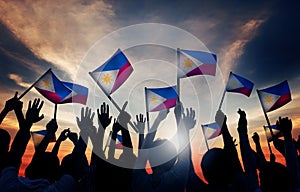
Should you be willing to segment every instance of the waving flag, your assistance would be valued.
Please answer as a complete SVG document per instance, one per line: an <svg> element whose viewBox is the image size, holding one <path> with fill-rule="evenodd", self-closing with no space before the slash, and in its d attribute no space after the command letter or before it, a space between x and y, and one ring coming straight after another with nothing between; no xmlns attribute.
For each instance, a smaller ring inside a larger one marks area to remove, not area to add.
<svg viewBox="0 0 300 192"><path fill-rule="evenodd" d="M36 148L39 145L45 136L47 132L47 130L39 130L37 131L31 131L31 134L34 145ZM56 137L54 137L54 138L49 141L51 142L56 142Z"/></svg>
<svg viewBox="0 0 300 192"><path fill-rule="evenodd" d="M270 131L271 128L272 130L273 136L278 137L282 137L283 135L283 134L276 125L271 125L270 127L268 126L264 126L264 127L266 134L267 140L270 142L273 140L272 135Z"/></svg>
<svg viewBox="0 0 300 192"><path fill-rule="evenodd" d="M106 95L110 95L115 91L126 81L133 71L131 64L127 58L124 54L120 49L118 49L113 56L102 65L96 69L92 72L90 72L90 74L95 81L96 81L99 86L104 92Z"/></svg>
<svg viewBox="0 0 300 192"><path fill-rule="evenodd" d="M207 124L200 125L202 126L202 127L205 138L208 140L212 139L220 135L221 135L221 127L219 127L219 125L215 122Z"/></svg>
<svg viewBox="0 0 300 192"><path fill-rule="evenodd" d="M147 107L147 112L161 111L162 110L174 107L176 104L178 96L176 90L176 86L172 86L174 87L155 88L145 88L146 103Z"/></svg>
<svg viewBox="0 0 300 192"><path fill-rule="evenodd" d="M198 75L209 75L214 76L216 72L216 70L217 58L215 54L207 52L191 50L182 50L182 48L179 52L179 59L178 74L178 78L182 78L187 77Z"/></svg>
<svg viewBox="0 0 300 192"><path fill-rule="evenodd" d="M65 86L71 90L71 92L64 100L60 102L61 104L66 103L80 103L85 105L87 101L88 93L88 88L78 84L67 82L62 82Z"/></svg>
<svg viewBox="0 0 300 192"><path fill-rule="evenodd" d="M291 98L291 94L288 83L286 80L278 84L264 89L258 90L257 91L262 107L265 113L275 110L283 106L292 100Z"/></svg>
<svg viewBox="0 0 300 192"><path fill-rule="evenodd" d="M252 82L245 78L231 72L230 72L226 88L226 91L230 92L234 92L243 94L249 97L252 91L254 84Z"/></svg>
<svg viewBox="0 0 300 192"><path fill-rule="evenodd" d="M55 75L51 70L48 70L43 76L43 77L38 80L34 85L35 89L40 93L46 98L52 102L56 104L57 104L63 101L72 91L63 84Z"/></svg>

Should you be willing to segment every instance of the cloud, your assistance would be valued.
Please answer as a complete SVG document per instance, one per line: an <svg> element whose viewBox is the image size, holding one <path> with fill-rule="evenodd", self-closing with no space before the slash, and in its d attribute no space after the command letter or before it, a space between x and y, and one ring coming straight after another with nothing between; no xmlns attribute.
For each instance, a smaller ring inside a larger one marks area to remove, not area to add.
<svg viewBox="0 0 300 192"><path fill-rule="evenodd" d="M83 3L77 0L65 1L31 1L0 1L1 11L0 19L13 33L20 40L34 53L38 56L52 63L58 68L64 71L72 77L76 74L77 67L85 53L97 40L107 33L114 29L114 23L113 21L114 13L111 5L102 1L89 1Z"/></svg>
<svg viewBox="0 0 300 192"><path fill-rule="evenodd" d="M23 78L20 76L16 74L9 74L8 76L10 79L15 81L19 86L24 87L26 88L31 86L31 84L24 82L23 83Z"/></svg>

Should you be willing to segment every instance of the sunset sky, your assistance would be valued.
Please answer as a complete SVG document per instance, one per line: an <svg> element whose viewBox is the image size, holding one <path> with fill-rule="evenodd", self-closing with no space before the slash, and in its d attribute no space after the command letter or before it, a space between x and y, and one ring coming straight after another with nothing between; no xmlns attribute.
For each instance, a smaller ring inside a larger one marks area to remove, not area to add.
<svg viewBox="0 0 300 192"><path fill-rule="evenodd" d="M112 114L115 118L119 113L88 74L107 60L119 48L123 49L135 70L129 78L112 96L121 107L127 99L128 103L127 110L132 116L132 121L135 121L135 115L141 113L145 114L145 108L143 92L145 87L172 85L176 84L176 48L209 51L217 54L217 72L215 76L196 76L180 80L180 94L184 107L193 107L196 111L197 123L191 135L195 161L198 165L206 150L201 129L201 124L213 122L230 70L250 80L255 84L250 97L235 93L226 93L222 109L228 118L229 130L238 141L237 129L238 107L246 111L248 120L249 136L258 131L266 154L268 150L263 128L266 122L256 91L288 80L292 95L292 101L277 110L267 113L272 125L281 116L287 116L293 120L293 137L297 138L300 133L300 73L300 35L300 3L296 1L251 1L247 2L233 1L162 1L156 0L152 1L82 0L52 1L10 1L0 0L0 94L1 100L0 107L3 108L6 100L12 97L16 91L22 93L49 68L62 80L78 83L89 88L89 93L87 105L95 110L104 101L110 104ZM84 106L80 104L63 104L58 106L57 121L59 126L57 137L63 129L68 127L73 131L78 131L75 118L79 115L79 109ZM46 102L41 112L46 116L42 121L33 126L32 130L45 129L45 124L53 118L54 105L42 96L33 88L22 98L25 113L29 100L38 97ZM174 130L173 109L158 132L161 137L172 137ZM16 119L13 113L9 113L0 126L8 130L13 138L18 128ZM66 141L61 145L60 158L72 150L71 141ZM33 145L31 140L23 160L24 167L33 154ZM222 139L219 137L208 141L210 147L222 147ZM135 149L137 145L137 134L131 130ZM150 123L157 114L153 112L150 116ZM278 161L282 161L282 157L278 154ZM49 149L54 145L50 144Z"/></svg>

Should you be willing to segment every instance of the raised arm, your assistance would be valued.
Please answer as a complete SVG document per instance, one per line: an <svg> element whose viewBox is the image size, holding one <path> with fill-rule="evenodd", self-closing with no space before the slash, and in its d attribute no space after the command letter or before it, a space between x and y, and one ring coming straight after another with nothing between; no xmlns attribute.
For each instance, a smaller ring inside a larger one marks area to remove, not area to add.
<svg viewBox="0 0 300 192"><path fill-rule="evenodd" d="M294 141L293 140L291 130L292 132L292 121L288 117L282 118L280 116L276 123L277 126L284 136L285 148L285 153L286 165L289 172L291 176L292 180L292 187L295 188L299 189L300 185L300 181L299 166L297 158L297 153Z"/></svg>
<svg viewBox="0 0 300 192"><path fill-rule="evenodd" d="M240 141L240 146L241 154L245 171L247 183L248 184L247 186L250 191L254 191L259 189L258 176L256 170L256 160L253 152L250 145L248 135L247 124L246 113L240 109L239 108L238 113L240 116L238 123L238 130Z"/></svg>
<svg viewBox="0 0 300 192"><path fill-rule="evenodd" d="M29 103L28 108L26 114L26 118L24 122L19 122L20 124L19 125L20 127L15 137L11 146L11 148L8 154L8 162L7 166L15 166L18 170L21 164L22 157L25 151L30 138L30 129L33 123L35 123L39 121L45 117L42 115L40 115L40 111L43 105L43 101L40 101L40 99L34 99L34 101L29 101ZM18 105L21 106L23 105Z"/></svg>
<svg viewBox="0 0 300 192"><path fill-rule="evenodd" d="M263 152L261 146L260 142L260 138L257 132L254 132L252 138L255 144L256 148L256 154L255 152L257 159L257 167L260 168L262 167L265 162L266 164L266 160Z"/></svg>
<svg viewBox="0 0 300 192"><path fill-rule="evenodd" d="M136 122L134 122L135 127L137 127L139 134L138 149L139 149L138 152L138 154L140 150L144 141L145 131L145 124L146 118L144 118L143 114L138 114L140 115L136 115Z"/></svg>
<svg viewBox="0 0 300 192"><path fill-rule="evenodd" d="M229 155L230 153L231 160L235 169L235 173L236 172L242 173L243 172L242 168L241 163L239 160L235 142L237 140L233 140L233 138L229 132L227 125L227 116L220 110L218 110L215 116L215 120L216 122L221 128L222 135L224 144L224 148Z"/></svg>
<svg viewBox="0 0 300 192"><path fill-rule="evenodd" d="M58 154L58 153L61 143L67 139L68 137L69 132L70 134L70 128L66 128L68 129L64 129L61 133L57 140L56 141L54 146L52 150L52 155L53 153L56 157Z"/></svg>
<svg viewBox="0 0 300 192"><path fill-rule="evenodd" d="M13 97L6 101L5 106L1 112L0 115L0 124L1 124L6 115L11 111L19 107L16 106L20 104L18 103L19 101L17 97L18 93L17 91L14 96L15 97Z"/></svg>

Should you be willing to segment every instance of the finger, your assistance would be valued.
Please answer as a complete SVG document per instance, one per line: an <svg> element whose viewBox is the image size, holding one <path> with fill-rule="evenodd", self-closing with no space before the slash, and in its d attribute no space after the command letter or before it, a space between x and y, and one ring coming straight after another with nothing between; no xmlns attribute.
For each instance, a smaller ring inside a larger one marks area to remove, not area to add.
<svg viewBox="0 0 300 192"><path fill-rule="evenodd" d="M106 113L109 114L109 105L107 103L106 108Z"/></svg>
<svg viewBox="0 0 300 192"><path fill-rule="evenodd" d="M18 92L15 92L14 98L17 98Z"/></svg>
<svg viewBox="0 0 300 192"><path fill-rule="evenodd" d="M101 113L103 114L105 111L105 103L103 101L103 104L101 106Z"/></svg>
<svg viewBox="0 0 300 192"><path fill-rule="evenodd" d="M125 109L128 103L128 101L126 101L122 107L122 111L125 111Z"/></svg>
<svg viewBox="0 0 300 192"><path fill-rule="evenodd" d="M136 120L138 123L139 119L139 116L137 114L136 116Z"/></svg>
<svg viewBox="0 0 300 192"><path fill-rule="evenodd" d="M100 112L98 108L97 111L98 116L100 116Z"/></svg>
<svg viewBox="0 0 300 192"><path fill-rule="evenodd" d="M42 120L44 117L43 113L39 118L38 116L38 121Z"/></svg>
<svg viewBox="0 0 300 192"><path fill-rule="evenodd" d="M82 107L81 110L81 118L85 117L84 116L84 107Z"/></svg>
<svg viewBox="0 0 300 192"><path fill-rule="evenodd" d="M91 120L93 120L95 113L93 112L91 116Z"/></svg>

